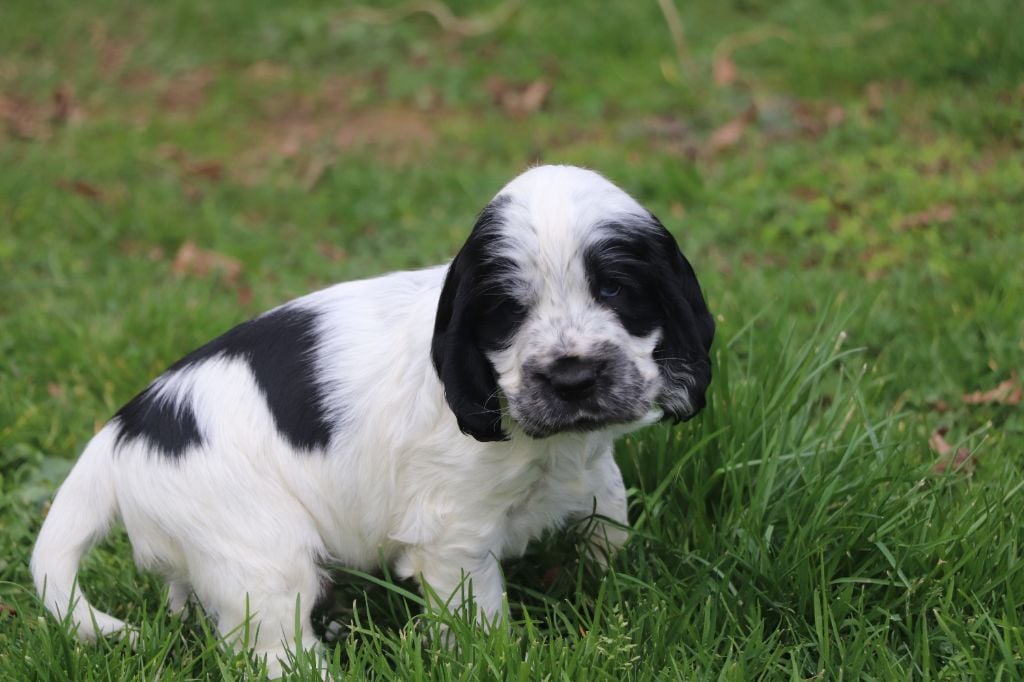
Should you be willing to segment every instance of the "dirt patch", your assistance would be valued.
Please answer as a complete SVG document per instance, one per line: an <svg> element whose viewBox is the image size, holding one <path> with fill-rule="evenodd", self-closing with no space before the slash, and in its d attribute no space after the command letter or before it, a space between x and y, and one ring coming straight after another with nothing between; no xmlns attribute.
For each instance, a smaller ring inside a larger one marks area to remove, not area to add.
<svg viewBox="0 0 1024 682"><path fill-rule="evenodd" d="M79 123L84 119L85 115L72 87L66 83L55 90L49 100L41 102L20 93L0 93L0 139L7 135L28 140L45 140L51 137L56 128Z"/></svg>
<svg viewBox="0 0 1024 682"><path fill-rule="evenodd" d="M121 74L136 47L137 43L117 33L112 33L106 23L99 19L91 21L89 28L89 45L96 55L100 72L105 78L113 80Z"/></svg>
<svg viewBox="0 0 1024 682"><path fill-rule="evenodd" d="M258 106L262 116L251 125L249 149L238 158L232 174L242 185L264 182L267 169L282 161L292 161L297 179L306 189L312 189L335 162L349 154L368 151L384 163L402 164L417 157L434 146L437 140L437 118L444 113L436 110L428 112L407 104L390 104L369 108L352 106L352 98L376 86L372 82L340 77L327 81L313 93L280 93L266 97Z"/></svg>
<svg viewBox="0 0 1024 682"><path fill-rule="evenodd" d="M196 114L206 102L208 89L215 81L215 72L210 67L203 67L175 75L165 80L159 99L162 109L166 112L188 116Z"/></svg>
<svg viewBox="0 0 1024 682"><path fill-rule="evenodd" d="M386 108L362 112L342 122L334 140L342 151L370 147L374 147L394 153L400 152L404 148L426 148L437 139L434 129L425 115L421 112L410 109L395 107Z"/></svg>

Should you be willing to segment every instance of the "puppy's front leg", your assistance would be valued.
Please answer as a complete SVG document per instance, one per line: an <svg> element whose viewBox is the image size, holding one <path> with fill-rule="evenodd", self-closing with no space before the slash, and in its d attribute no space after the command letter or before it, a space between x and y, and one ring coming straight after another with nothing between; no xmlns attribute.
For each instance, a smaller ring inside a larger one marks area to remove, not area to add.
<svg viewBox="0 0 1024 682"><path fill-rule="evenodd" d="M472 600L475 610L475 620L486 627L494 626L503 619L504 584L500 565L493 552L469 553L463 551L416 547L409 549L395 567L399 575L413 576L419 581L428 603L428 608L457 613Z"/></svg>
<svg viewBox="0 0 1024 682"><path fill-rule="evenodd" d="M620 470L609 447L592 469L590 478L592 495L589 501L594 516L606 519L614 523L609 523L599 518L592 518L589 528L589 553L605 569L612 555L625 544L629 536L626 491Z"/></svg>

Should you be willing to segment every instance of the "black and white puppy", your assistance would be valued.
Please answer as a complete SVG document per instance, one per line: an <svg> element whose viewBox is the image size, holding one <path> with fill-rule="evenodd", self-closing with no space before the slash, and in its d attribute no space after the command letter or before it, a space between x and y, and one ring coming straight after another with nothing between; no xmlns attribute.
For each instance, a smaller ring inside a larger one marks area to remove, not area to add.
<svg viewBox="0 0 1024 682"><path fill-rule="evenodd" d="M530 539L593 513L627 524L626 495L611 449L615 436L662 419L687 419L703 408L714 325L693 270L666 229L632 198L597 173L565 165L532 168L506 185L484 210L452 264L337 285L285 304L233 329L178 361L128 404L92 439L54 499L31 558L35 583L51 613L70 616L81 639L125 629L126 623L91 608L75 586L79 560L117 518L125 524L137 564L167 576L171 609L181 609L192 594L226 635L251 615L259 635L249 643L275 667L295 633L297 604L304 646L316 642L308 618L324 583L323 566L334 563L372 570L383 555L400 577L414 577L457 605L468 577L481 620L494 621L502 614L501 559L522 555ZM595 530L594 546L608 552L626 541L621 527Z"/></svg>

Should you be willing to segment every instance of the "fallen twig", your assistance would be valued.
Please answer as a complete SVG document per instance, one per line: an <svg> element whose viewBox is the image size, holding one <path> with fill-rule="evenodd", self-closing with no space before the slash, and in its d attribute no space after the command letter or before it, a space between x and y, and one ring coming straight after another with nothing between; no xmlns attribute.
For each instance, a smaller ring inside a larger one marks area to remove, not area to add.
<svg viewBox="0 0 1024 682"><path fill-rule="evenodd" d="M657 0L671 35L680 71L693 79L696 71L687 49L683 24L673 0Z"/></svg>
<svg viewBox="0 0 1024 682"><path fill-rule="evenodd" d="M490 13L471 17L457 17L449 7L439 0L410 0L392 9L379 9L362 5L349 8L341 13L336 21L384 25L394 24L412 15L422 13L430 16L448 33L461 36L477 36L491 33L511 17L521 4L521 0L506 0L494 8Z"/></svg>
<svg viewBox="0 0 1024 682"><path fill-rule="evenodd" d="M732 56L737 50L753 46L772 39L791 44L797 41L797 34L788 28L771 24L764 24L724 37L713 49L712 63L716 65L733 64ZM890 15L884 13L871 16L860 25L856 31L836 33L809 39L816 47L830 49L852 46L858 37L885 29L894 22ZM719 78L729 84L736 78L734 73L730 78Z"/></svg>

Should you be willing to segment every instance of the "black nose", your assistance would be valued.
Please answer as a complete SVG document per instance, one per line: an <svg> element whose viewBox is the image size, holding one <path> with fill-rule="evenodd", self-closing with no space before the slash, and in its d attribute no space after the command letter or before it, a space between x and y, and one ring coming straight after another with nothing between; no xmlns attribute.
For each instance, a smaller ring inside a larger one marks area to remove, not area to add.
<svg viewBox="0 0 1024 682"><path fill-rule="evenodd" d="M551 364L544 378L561 398L568 401L577 401L585 399L592 395L596 386L598 378L604 366L604 362L572 356L567 356L558 359Z"/></svg>

